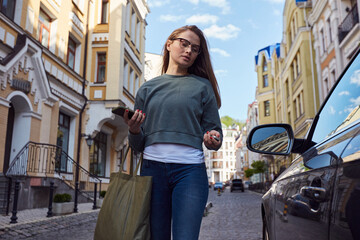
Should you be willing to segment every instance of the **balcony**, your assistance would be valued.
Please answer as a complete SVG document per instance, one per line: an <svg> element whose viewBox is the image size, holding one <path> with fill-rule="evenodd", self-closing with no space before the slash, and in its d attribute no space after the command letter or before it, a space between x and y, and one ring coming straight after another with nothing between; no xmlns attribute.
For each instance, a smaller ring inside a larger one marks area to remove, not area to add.
<svg viewBox="0 0 360 240"><path fill-rule="evenodd" d="M341 43L347 35L358 22L359 24L359 20L357 4L355 4L343 21L339 26L338 29L338 33L339 43Z"/></svg>

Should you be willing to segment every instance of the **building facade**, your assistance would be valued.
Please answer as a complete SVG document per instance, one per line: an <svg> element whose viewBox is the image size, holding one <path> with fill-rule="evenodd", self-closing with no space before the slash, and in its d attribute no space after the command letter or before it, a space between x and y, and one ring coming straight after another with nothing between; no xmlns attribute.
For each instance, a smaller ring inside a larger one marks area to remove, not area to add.
<svg viewBox="0 0 360 240"><path fill-rule="evenodd" d="M133 107L135 93L144 80L144 38L146 23L145 18L149 11L145 1L77 0L68 1L54 0L15 0L2 2L0 10L0 131L5 134L0 135L0 184L7 184L10 178L20 180L19 209L48 206L50 182L54 182L56 191L71 191L74 199L81 201L74 190L93 191L96 183L102 182L105 190L111 172L117 171L122 149L126 144L127 128L122 119L110 112L112 108L120 105ZM5 188L0 188L0 207L2 212L8 211L10 200Z"/></svg>
<svg viewBox="0 0 360 240"><path fill-rule="evenodd" d="M223 140L221 148L217 151L207 149L205 146L203 147L204 151L205 161L207 169L207 174L209 179L209 183L221 182L225 182L233 178L236 173L236 152L235 141L238 136L238 129L227 128L223 126L222 130L223 132Z"/></svg>

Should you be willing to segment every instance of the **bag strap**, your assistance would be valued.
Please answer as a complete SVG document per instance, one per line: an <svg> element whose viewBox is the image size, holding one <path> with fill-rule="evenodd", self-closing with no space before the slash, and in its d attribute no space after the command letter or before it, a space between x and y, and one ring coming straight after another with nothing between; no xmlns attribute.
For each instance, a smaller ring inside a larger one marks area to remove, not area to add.
<svg viewBox="0 0 360 240"><path fill-rule="evenodd" d="M130 146L128 146L124 155L124 158L120 165L119 173L121 173L122 172L124 163L128 153L130 149Z"/></svg>
<svg viewBox="0 0 360 240"><path fill-rule="evenodd" d="M124 163L130 149L131 149L130 145L129 145L126 150L123 161L121 162L120 166L119 173L122 173ZM141 156L139 161L136 166L136 168L134 172L130 172L130 175L133 175L135 172L135 176L136 175L143 160L143 153L141 153ZM133 166L133 160L134 162L133 155L134 154L131 154L130 161L130 166Z"/></svg>

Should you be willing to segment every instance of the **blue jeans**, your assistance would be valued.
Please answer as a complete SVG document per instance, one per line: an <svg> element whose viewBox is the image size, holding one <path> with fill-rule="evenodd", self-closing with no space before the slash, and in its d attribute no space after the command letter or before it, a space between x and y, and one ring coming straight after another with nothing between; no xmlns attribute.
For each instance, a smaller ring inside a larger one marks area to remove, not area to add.
<svg viewBox="0 0 360 240"><path fill-rule="evenodd" d="M199 235L202 218L208 196L208 181L205 163L199 164L185 164L163 163L144 159L141 171L141 176L153 176L153 181L151 203L151 217L150 221L151 227L151 240L171 240L171 229L172 227L173 240L197 240Z"/></svg>

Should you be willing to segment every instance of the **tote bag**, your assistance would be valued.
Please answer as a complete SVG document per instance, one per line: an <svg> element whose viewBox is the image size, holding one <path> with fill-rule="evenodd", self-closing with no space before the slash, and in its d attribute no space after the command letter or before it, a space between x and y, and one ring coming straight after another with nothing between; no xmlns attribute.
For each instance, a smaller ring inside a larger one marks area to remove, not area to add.
<svg viewBox="0 0 360 240"><path fill-rule="evenodd" d="M94 237L95 240L150 240L150 207L152 180L152 176L141 176L137 175L138 170L143 158L142 154L140 160L138 163L134 172L129 175L122 172L124 160L121 164L119 172L111 174L110 183L98 216ZM131 154L131 166L133 166L133 154ZM125 154L125 159L130 148L128 147Z"/></svg>

